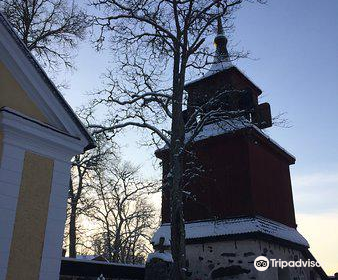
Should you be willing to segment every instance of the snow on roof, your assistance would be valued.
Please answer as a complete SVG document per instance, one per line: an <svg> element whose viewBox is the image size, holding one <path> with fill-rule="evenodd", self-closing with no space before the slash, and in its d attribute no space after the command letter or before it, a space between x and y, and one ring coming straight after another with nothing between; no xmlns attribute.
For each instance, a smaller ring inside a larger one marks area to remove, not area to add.
<svg viewBox="0 0 338 280"><path fill-rule="evenodd" d="M265 133L255 125L247 120L245 117L238 117L240 118L231 119L209 124L204 125L197 135L193 140L193 142L196 142L224 134L233 133L239 130L246 128L252 128L262 136L279 148L289 156L295 159L295 156L293 155L281 146L268 135ZM185 142L188 142L193 132L187 132L185 135ZM163 147L157 151L163 151L168 149L168 145L166 145Z"/></svg>
<svg viewBox="0 0 338 280"><path fill-rule="evenodd" d="M226 62L222 62L216 63L218 64L213 63L209 70L204 74L197 78L192 80L185 83L185 86L188 86L195 83L200 81L204 79L213 75L231 68L232 67L236 67L229 61L224 61Z"/></svg>
<svg viewBox="0 0 338 280"><path fill-rule="evenodd" d="M309 247L307 240L294 228L289 227L283 224L258 216L251 218L236 218L217 221L205 221L186 223L185 226L187 240L209 237L224 236L249 233L260 233L267 234L271 236L304 246ZM152 239L152 244L159 244L160 238L164 236L166 246L170 245L170 224L163 224L155 233Z"/></svg>
<svg viewBox="0 0 338 280"><path fill-rule="evenodd" d="M261 95L262 91L247 75L244 71L231 63L231 61L229 62L223 62L220 64L214 66L214 65L204 74L195 79L188 81L185 83L185 87L189 87L189 86L198 82L213 75L230 69L234 69L236 70L247 80L260 92Z"/></svg>
<svg viewBox="0 0 338 280"><path fill-rule="evenodd" d="M295 159L295 156L280 145L268 135L262 131L262 130L257 127L258 126L253 125L252 127L257 131L263 136L271 142L282 150L291 157Z"/></svg>
<svg viewBox="0 0 338 280"><path fill-rule="evenodd" d="M204 125L202 128L195 137L194 136L193 142L204 140L208 138L237 131L237 130L253 126L248 120L243 117L239 117L241 118L232 119ZM194 131L189 132L185 133L185 142L187 143L193 135ZM168 145L165 145L163 148L159 149L159 151L168 149Z"/></svg>
<svg viewBox="0 0 338 280"><path fill-rule="evenodd" d="M195 142L203 140L208 138L213 137L227 133L234 132L241 129L248 127L252 127L254 125L245 118L243 117L238 117L240 118L231 119L205 125L203 127L196 137L195 135L194 142ZM185 135L185 141L189 141L192 136L193 132L187 132Z"/></svg>
<svg viewBox="0 0 338 280"><path fill-rule="evenodd" d="M109 262L96 261L91 259L80 259L78 258L62 257L62 260L76 262L83 262L93 264L101 264L113 266L133 267L143 268L146 267L142 264L129 264L125 263Z"/></svg>
<svg viewBox="0 0 338 280"><path fill-rule="evenodd" d="M216 61L212 64L210 68L203 76L203 78L205 78L217 73L228 69L234 66L230 60L226 60L226 61ZM195 82L194 80L193 82Z"/></svg>
<svg viewBox="0 0 338 280"><path fill-rule="evenodd" d="M296 157L281 146L268 135L265 133L255 125L250 122L244 117L240 117L235 119L227 120L221 122L205 125L195 138L194 142L200 141L209 138L224 134L231 133L244 128L252 128L265 138L283 151L292 158ZM185 136L186 142L190 138L192 133L187 132Z"/></svg>
<svg viewBox="0 0 338 280"><path fill-rule="evenodd" d="M91 260L99 256L95 255L78 255L77 254L76 259L81 260Z"/></svg>
<svg viewBox="0 0 338 280"><path fill-rule="evenodd" d="M158 259L162 260L166 262L173 262L173 259L171 253L165 252L153 252L155 253L150 253L147 258L147 261L145 262L149 263L152 259Z"/></svg>

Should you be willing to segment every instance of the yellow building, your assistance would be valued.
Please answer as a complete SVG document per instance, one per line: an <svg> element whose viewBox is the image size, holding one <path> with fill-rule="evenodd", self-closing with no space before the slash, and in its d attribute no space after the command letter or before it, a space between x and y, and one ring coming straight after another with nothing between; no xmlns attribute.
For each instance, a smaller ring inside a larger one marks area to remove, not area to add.
<svg viewBox="0 0 338 280"><path fill-rule="evenodd" d="M94 142L75 114L7 22L0 12L0 280L55 280L59 278L63 234L66 215L66 205L70 172L70 161L73 156L94 147Z"/></svg>

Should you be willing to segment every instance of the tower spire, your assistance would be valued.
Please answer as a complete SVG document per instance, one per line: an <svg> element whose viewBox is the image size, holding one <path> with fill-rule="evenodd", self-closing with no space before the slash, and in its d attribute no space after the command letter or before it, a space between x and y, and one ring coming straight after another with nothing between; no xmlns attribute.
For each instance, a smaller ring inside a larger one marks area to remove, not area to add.
<svg viewBox="0 0 338 280"><path fill-rule="evenodd" d="M216 47L216 61L229 61L229 55L227 49L227 39L225 35L222 23L222 21L221 17L218 17L217 22L217 34L214 40L214 43Z"/></svg>
<svg viewBox="0 0 338 280"><path fill-rule="evenodd" d="M230 68L232 65L227 48L227 38L226 38L222 22L222 19L220 15L217 19L217 32L216 36L214 40L214 43L216 47L215 53L214 60L209 70L206 74L207 75L211 75L217 72Z"/></svg>

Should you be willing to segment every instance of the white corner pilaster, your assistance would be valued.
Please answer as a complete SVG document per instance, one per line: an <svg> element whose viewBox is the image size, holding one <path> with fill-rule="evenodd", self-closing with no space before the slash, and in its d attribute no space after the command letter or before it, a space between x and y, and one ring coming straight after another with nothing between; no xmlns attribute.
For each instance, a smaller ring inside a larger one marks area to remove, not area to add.
<svg viewBox="0 0 338 280"><path fill-rule="evenodd" d="M48 215L45 234L45 238L40 271L40 276L39 280L59 279L60 265L61 263L64 229L66 218L66 207L69 184L70 168L70 162L65 162L57 160L54 163L54 167Z"/></svg>
<svg viewBox="0 0 338 280"><path fill-rule="evenodd" d="M4 142L2 148L2 155L0 163L0 280L5 279L6 274L12 236L14 225L18 196L20 187L24 156L24 149L15 146L8 143Z"/></svg>

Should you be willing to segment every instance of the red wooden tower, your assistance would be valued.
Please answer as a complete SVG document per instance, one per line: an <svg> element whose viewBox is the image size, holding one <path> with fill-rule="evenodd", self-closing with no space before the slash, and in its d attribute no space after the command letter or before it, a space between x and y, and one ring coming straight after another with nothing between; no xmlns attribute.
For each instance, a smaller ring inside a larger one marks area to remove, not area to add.
<svg viewBox="0 0 338 280"><path fill-rule="evenodd" d="M272 267L262 273L254 268L254 261L259 256L264 256L270 259L293 260L315 260L308 249L309 245L305 238L297 231L296 227L289 166L295 163L295 158L262 131L272 125L270 107L268 103L259 104L258 98L263 92L237 68L231 63L226 46L227 42L219 19L218 33L215 39L216 51L215 60L210 69L203 77L187 84L185 88L188 94L187 109L184 113L186 124L200 122L195 112L207 115L212 112L223 112L228 118L216 118L204 123L196 134L187 128L185 142L191 134L196 135L185 156L185 174L183 181L185 188L184 208L187 266L187 278L192 280L211 279L232 279L281 280L302 279L306 280L327 279L325 272L319 267L302 269L295 268L283 269ZM153 237L152 241L156 248L163 248L149 259L158 258L167 261L170 253L171 232L170 221L170 190L166 189L164 184L162 195L162 224ZM164 148L155 153L163 162L163 179L165 183L169 170L168 149ZM194 165L204 170L198 174L192 170ZM162 253L164 245L166 252Z"/></svg>
<svg viewBox="0 0 338 280"><path fill-rule="evenodd" d="M209 123L201 131L194 142L193 149L198 163L205 170L199 178L188 184L186 192L192 195L186 197L184 208L186 221L196 221L210 219L220 219L236 217L251 217L259 215L292 227L296 227L290 177L289 166L295 162L295 158L269 138L261 129L271 126L271 120L270 107L268 103L258 104L258 97L263 92L237 68L231 64L226 46L227 40L220 25L215 41L217 47L215 61L211 68L204 77L185 85L188 93L188 104L186 114L188 118L193 114L194 108L199 108L222 91L229 91L228 98L220 101L218 106L224 107L223 110L245 110L245 122L239 121L232 123L230 119L223 127L215 123ZM170 207L168 191L163 191L162 218L163 223L170 222ZM165 178L168 167L168 160L166 150L157 151L157 156L163 160L163 173Z"/></svg>

